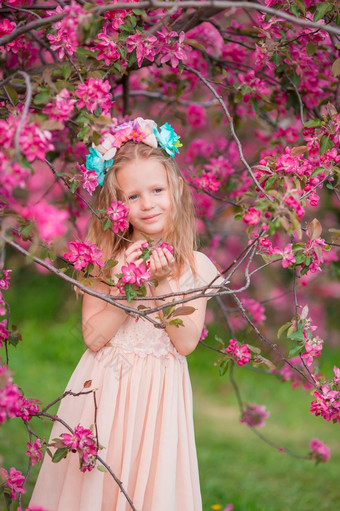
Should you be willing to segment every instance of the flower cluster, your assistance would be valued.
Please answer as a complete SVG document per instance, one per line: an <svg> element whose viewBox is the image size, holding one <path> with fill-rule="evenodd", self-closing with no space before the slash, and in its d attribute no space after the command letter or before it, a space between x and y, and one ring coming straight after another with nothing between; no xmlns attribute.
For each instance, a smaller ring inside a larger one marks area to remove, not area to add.
<svg viewBox="0 0 340 511"><path fill-rule="evenodd" d="M321 462L325 462L329 460L330 456L330 451L328 447L319 440L317 439L312 439L309 445L310 450L310 454L309 455L311 459L315 460L317 464Z"/></svg>
<svg viewBox="0 0 340 511"><path fill-rule="evenodd" d="M135 287L135 288L139 288L143 283L149 280L151 276L144 264L140 264L138 267L135 263L131 262L128 266L121 266L121 275L118 280L117 285L118 288L121 293L124 293L124 289L126 292L126 285L129 284Z"/></svg>
<svg viewBox="0 0 340 511"><path fill-rule="evenodd" d="M37 438L33 444L29 442L27 442L27 448L28 448L25 454L31 458L32 464L33 466L40 462L43 458L43 454L41 450L41 443L40 438Z"/></svg>
<svg viewBox="0 0 340 511"><path fill-rule="evenodd" d="M73 452L78 452L79 456L80 468L82 472L90 471L94 468L98 451L98 446L96 441L93 435L93 430L84 428L80 425L77 425L74 430L74 434L65 433L61 434L63 445Z"/></svg>
<svg viewBox="0 0 340 511"><path fill-rule="evenodd" d="M13 380L7 366L3 365L5 366L0 366L0 424L3 424L7 419L15 417L19 413L20 409L19 404L22 396L16 384L13 384Z"/></svg>
<svg viewBox="0 0 340 511"><path fill-rule="evenodd" d="M231 358L240 366L241 366L247 363L251 360L251 353L249 349L247 344L240 345L236 339L231 339L230 338L228 347L224 351L229 354L230 358Z"/></svg>
<svg viewBox="0 0 340 511"><path fill-rule="evenodd" d="M293 389L295 389L302 385L304 389L309 391L314 388L313 384L308 382L306 379L308 376L306 372L302 361L300 357L292 357L289 361L293 366L298 368L300 372L298 372L291 367L288 363L285 363L282 368L277 371L277 374L282 381L290 381ZM313 376L317 381L317 375L313 374ZM305 374L306 378L304 378L303 374Z"/></svg>
<svg viewBox="0 0 340 511"><path fill-rule="evenodd" d="M124 203L120 201L116 202L117 201L112 201L110 207L106 209L106 213L112 221L113 225L113 229L114 233L118 233L119 231L123 231L129 227L129 222L127 221L127 217L129 212L128 208L124 204Z"/></svg>
<svg viewBox="0 0 340 511"><path fill-rule="evenodd" d="M265 425L265 419L269 417L270 413L266 410L266 406L262 405L247 403L245 408L242 413L242 416L240 420L241 423L244 423L251 427L261 427Z"/></svg>
<svg viewBox="0 0 340 511"><path fill-rule="evenodd" d="M333 390L327 385L323 385L319 391L315 391L314 394L316 400L311 402L310 410L312 414L323 417L327 422L332 421L340 423L340 395L339 391Z"/></svg>
<svg viewBox="0 0 340 511"><path fill-rule="evenodd" d="M160 132L154 120L147 120L140 117L136 119L117 126L112 126L103 136L100 144L95 147L94 143L90 149L90 153L86 157L86 167L88 171L95 170L98 175L98 184L103 185L105 174L108 168L112 166L114 157L118 149L127 141L141 142L152 147L156 148L158 145L164 149L166 153L172 157L179 152L177 148L181 147L180 138L174 131L170 124L166 123L160 127Z"/></svg>
<svg viewBox="0 0 340 511"><path fill-rule="evenodd" d="M6 486L10 489L10 499L18 499L18 494L22 494L26 492L25 488L23 486L25 478L21 472L17 470L13 467L11 467L8 472L4 467L0 469L2 476L4 477Z"/></svg>
<svg viewBox="0 0 340 511"><path fill-rule="evenodd" d="M87 241L83 242L76 240L69 242L68 247L70 251L63 254L64 257L69 261L74 264L74 268L77 270L81 270L85 268L90 264L97 265L103 268L104 264L101 259L103 252L99 250L96 245L91 243Z"/></svg>
<svg viewBox="0 0 340 511"><path fill-rule="evenodd" d="M26 219L34 223L39 234L42 240L49 242L60 236L62 236L66 233L67 227L66 223L69 218L68 212L63 209L59 209L55 206L46 202L45 200L41 200L38 202L24 207L21 211L21 215L23 219Z"/></svg>

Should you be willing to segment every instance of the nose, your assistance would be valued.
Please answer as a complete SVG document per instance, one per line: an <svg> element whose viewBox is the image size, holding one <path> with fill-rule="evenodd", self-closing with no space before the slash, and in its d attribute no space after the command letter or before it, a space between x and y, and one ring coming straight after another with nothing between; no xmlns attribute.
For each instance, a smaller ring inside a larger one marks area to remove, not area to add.
<svg viewBox="0 0 340 511"><path fill-rule="evenodd" d="M142 197L142 201L141 206L143 210L149 210L153 208L153 202L151 197L147 195L146 195Z"/></svg>

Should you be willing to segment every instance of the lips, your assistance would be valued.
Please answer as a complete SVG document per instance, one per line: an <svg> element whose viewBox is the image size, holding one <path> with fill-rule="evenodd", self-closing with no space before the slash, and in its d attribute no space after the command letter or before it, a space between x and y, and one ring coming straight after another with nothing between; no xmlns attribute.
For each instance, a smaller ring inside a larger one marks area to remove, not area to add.
<svg viewBox="0 0 340 511"><path fill-rule="evenodd" d="M156 215L147 216L149 217L145 217L141 220L146 221L151 221L156 219L161 215L159 214L154 214Z"/></svg>

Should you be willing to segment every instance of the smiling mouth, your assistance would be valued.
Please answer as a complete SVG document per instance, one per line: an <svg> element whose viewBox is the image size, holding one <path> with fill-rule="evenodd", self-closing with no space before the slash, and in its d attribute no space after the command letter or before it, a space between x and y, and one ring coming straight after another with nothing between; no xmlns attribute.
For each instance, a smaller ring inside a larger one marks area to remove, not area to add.
<svg viewBox="0 0 340 511"><path fill-rule="evenodd" d="M157 214L153 215L146 217L143 218L144 221L151 220L158 218L160 214Z"/></svg>

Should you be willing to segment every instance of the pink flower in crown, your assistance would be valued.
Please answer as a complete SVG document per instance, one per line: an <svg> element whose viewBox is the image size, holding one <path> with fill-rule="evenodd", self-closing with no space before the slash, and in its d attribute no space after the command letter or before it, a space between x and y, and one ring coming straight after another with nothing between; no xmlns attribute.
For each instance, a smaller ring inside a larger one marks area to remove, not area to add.
<svg viewBox="0 0 340 511"><path fill-rule="evenodd" d="M287 244L283 250L282 251L279 247L275 247L272 252L272 254L280 254L282 257L282 266L283 268L287 268L290 264L292 264L296 262L294 255L292 252L292 245L291 243Z"/></svg>
<svg viewBox="0 0 340 511"><path fill-rule="evenodd" d="M96 245L91 243L87 241L83 242L77 241L79 240L74 240L69 243L70 252L64 253L64 257L70 261L71 263L75 263L74 267L77 271L87 267L90 264L95 264L101 267L105 266L101 259L103 252L99 250Z"/></svg>
<svg viewBox="0 0 340 511"><path fill-rule="evenodd" d="M41 445L40 438L37 438L34 443L27 442L27 446L28 450L24 453L28 456L31 457L32 464L33 466L37 464L43 458L43 454L41 450Z"/></svg>
<svg viewBox="0 0 340 511"><path fill-rule="evenodd" d="M7 486L10 490L10 497L13 499L17 499L19 493L25 493L26 491L23 486L25 479L21 472L15 469L15 467L11 467L8 472L4 467L0 469L2 474L4 477Z"/></svg>
<svg viewBox="0 0 340 511"><path fill-rule="evenodd" d="M129 227L129 223L127 220L127 218L129 211L125 204L121 201L115 202L117 201L111 201L111 207L106 209L107 216L109 215L113 222L113 229L114 233L118 233L118 231L123 231Z"/></svg>
<svg viewBox="0 0 340 511"><path fill-rule="evenodd" d="M259 224L261 217L261 211L253 207L249 207L249 208L246 214L244 215L243 220L246 224L251 225L255 225Z"/></svg>
<svg viewBox="0 0 340 511"><path fill-rule="evenodd" d="M266 411L266 406L262 405L247 403L245 408L243 411L242 416L240 422L246 424L251 427L263 427L265 424L265 419L269 417L270 413Z"/></svg>
<svg viewBox="0 0 340 511"><path fill-rule="evenodd" d="M316 460L317 464L319 462L325 462L329 460L330 456L330 451L328 447L320 441L317 439L312 439L309 445L311 452L310 451L310 456L311 458Z"/></svg>

